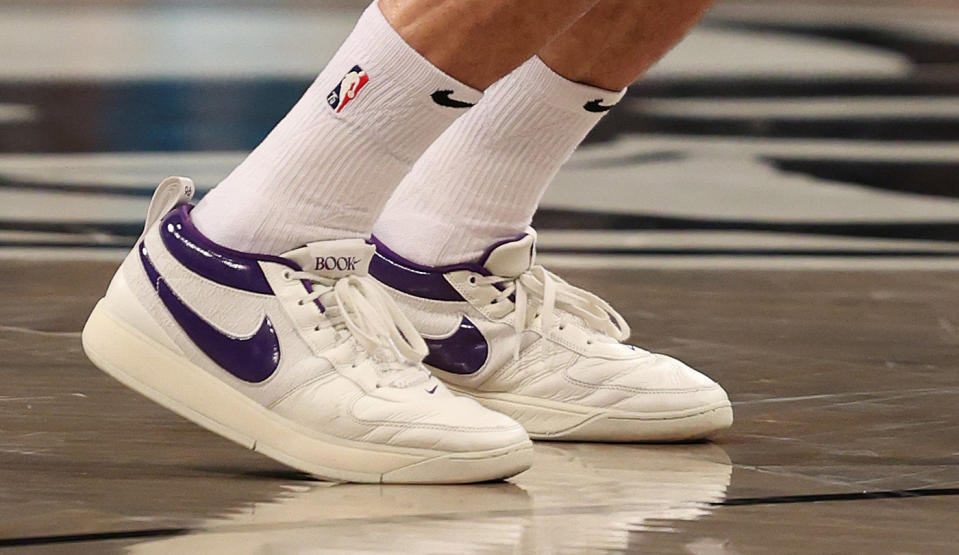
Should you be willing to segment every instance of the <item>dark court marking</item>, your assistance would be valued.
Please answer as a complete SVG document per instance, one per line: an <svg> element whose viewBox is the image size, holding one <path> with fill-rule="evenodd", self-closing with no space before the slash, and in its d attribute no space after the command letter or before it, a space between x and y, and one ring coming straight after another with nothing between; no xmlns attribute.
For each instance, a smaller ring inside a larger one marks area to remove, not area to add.
<svg viewBox="0 0 959 555"><path fill-rule="evenodd" d="M137 530L101 532L97 533L36 536L28 536L16 538L0 538L0 548L32 546L71 543L94 542L112 540L169 537L183 535L194 531L194 529L186 528L156 528Z"/></svg>
<svg viewBox="0 0 959 555"><path fill-rule="evenodd" d="M702 115L658 115L641 112L635 113L617 113L615 124L619 130L637 134L678 135L693 137L743 137L789 139L827 139L924 142L945 142L959 140L959 117L929 117L881 115L866 117L843 117L798 119L761 115L750 116Z"/></svg>
<svg viewBox="0 0 959 555"><path fill-rule="evenodd" d="M38 116L32 120L0 123L0 151L11 153L44 152L154 152L252 149L286 113L311 83L307 78L210 78L177 79L44 81L0 81L0 102L29 105ZM629 87L630 98L765 98L860 97L959 96L959 44L905 31L842 24L778 24L719 20L704 23L711 28L779 33L881 48L907 57L913 67L903 76L845 78L839 75L812 79L807 76L651 78ZM655 131L697 135L877 138L918 141L951 140L958 134L955 118L920 118L884 116L814 121L789 121L773 118L680 118L630 114L624 110L605 120L587 137L586 143L605 142L621 135Z"/></svg>
<svg viewBox="0 0 959 555"><path fill-rule="evenodd" d="M939 241L956 241L959 236L959 221L913 222L819 222L705 219L637 214L620 214L600 212L557 209L542 209L533 216L533 227L539 229L590 230L640 230L753 231L848 237L864 237L897 239L919 239Z"/></svg>
<svg viewBox="0 0 959 555"><path fill-rule="evenodd" d="M733 498L718 502L707 503L710 507L814 503L844 501L856 501L890 499L903 499L959 495L959 488L940 488L936 489L920 489L888 490L827 494L776 496L745 498ZM107 541L112 540L156 538L179 536L206 530L202 528L177 527L101 532L97 533L30 536L15 538L0 538L0 548ZM559 507L545 511L514 510L500 511L482 511L478 514L470 513L466 515L471 517L520 516L532 514L565 514L569 511L595 513L624 507L603 505L578 508ZM386 517L377 521L418 520L433 518L449 519L455 515L445 513L437 515L415 515L408 517Z"/></svg>
<svg viewBox="0 0 959 555"><path fill-rule="evenodd" d="M35 120L0 123L0 151L11 153L159 152L251 150L289 110L310 83L302 80L264 78L255 81L237 80L200 80L69 83L22 83L0 82L0 102L29 105L39 114ZM717 118L665 116L613 110L616 116L604 119L585 139L585 144L607 142L624 135L655 132L697 135L911 140L917 143L955 139L957 119L880 115L870 118L840 118L797 121L779 118L759 117ZM916 75L902 78L813 80L792 78L704 78L692 80L650 80L631 86L627 94L632 98L759 98L772 99L877 96L886 98L916 96L959 97L959 76L946 71L946 75Z"/></svg>
<svg viewBox="0 0 959 555"><path fill-rule="evenodd" d="M959 43L952 41L894 29L887 29L846 22L832 25L820 23L774 23L755 21L720 20L707 22L706 26L718 29L741 30L793 35L805 38L814 38L834 40L891 51L906 57L915 65L942 65L959 64Z"/></svg>
<svg viewBox="0 0 959 555"><path fill-rule="evenodd" d="M943 98L959 95L959 77L946 72L926 71L920 70L904 78L874 77L847 79L839 77L818 79L782 77L710 77L681 80L657 79L651 78L631 86L626 93L629 98L703 98L746 99L768 98L779 99L833 97L851 98L862 97L887 97L908 99L915 96Z"/></svg>
<svg viewBox="0 0 959 555"><path fill-rule="evenodd" d="M953 160L883 160L821 157L817 158L765 156L759 156L758 159L781 172L805 175L838 184L854 184L878 190L945 198L959 198L957 179L959 175L959 148ZM678 151L662 151L650 153L646 152L577 162L574 167L578 169L624 168L666 162L677 162L686 159L688 154ZM48 186L42 184L24 183L18 187L44 189ZM0 177L0 188L15 187L9 184ZM142 196L152 195L152 189L146 189Z"/></svg>
<svg viewBox="0 0 959 555"><path fill-rule="evenodd" d="M886 499L895 499L959 495L959 488L931 488L924 489L886 490L880 491L849 493L802 495L759 497L751 498L734 498L719 502L710 503L713 506L741 506L808 503L842 501L852 501Z"/></svg>
<svg viewBox="0 0 959 555"><path fill-rule="evenodd" d="M824 158L812 159L763 157L780 171L802 174L823 180L861 185L874 189L946 198L959 198L959 188L956 183L959 172L959 148L955 161L912 161L837 159Z"/></svg>
<svg viewBox="0 0 959 555"><path fill-rule="evenodd" d="M27 178L18 178L14 179L0 174L0 189L53 193L75 193L87 195L106 195L126 197L132 196L137 197L150 198L156 186L153 182L140 187L134 186L120 187L106 185L83 181L67 182L54 182L38 181Z"/></svg>

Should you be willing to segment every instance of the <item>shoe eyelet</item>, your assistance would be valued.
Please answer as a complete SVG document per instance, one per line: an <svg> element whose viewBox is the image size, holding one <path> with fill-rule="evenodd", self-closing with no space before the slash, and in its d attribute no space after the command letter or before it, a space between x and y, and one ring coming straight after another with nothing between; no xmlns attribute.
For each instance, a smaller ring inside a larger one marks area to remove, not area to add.
<svg viewBox="0 0 959 555"><path fill-rule="evenodd" d="M289 281L291 276L291 272L289 271L284 271L282 275L283 279Z"/></svg>
<svg viewBox="0 0 959 555"><path fill-rule="evenodd" d="M593 343L593 341L591 340L587 340L586 343L586 345L592 345Z"/></svg>
<svg viewBox="0 0 959 555"><path fill-rule="evenodd" d="M490 302L491 305L494 305L498 303L498 300L496 299L492 299Z"/></svg>
<svg viewBox="0 0 959 555"><path fill-rule="evenodd" d="M299 306L303 306L305 303L302 299L300 300L298 300L297 303Z"/></svg>
<svg viewBox="0 0 959 555"><path fill-rule="evenodd" d="M469 278L469 283L472 285L476 285L477 281L477 280L476 276L472 275Z"/></svg>
<svg viewBox="0 0 959 555"><path fill-rule="evenodd" d="M565 329L566 325L559 325L557 329L560 331L566 330Z"/></svg>
<svg viewBox="0 0 959 555"><path fill-rule="evenodd" d="M321 330L320 326L316 325L318 326L314 326L313 330L316 332L322 331Z"/></svg>

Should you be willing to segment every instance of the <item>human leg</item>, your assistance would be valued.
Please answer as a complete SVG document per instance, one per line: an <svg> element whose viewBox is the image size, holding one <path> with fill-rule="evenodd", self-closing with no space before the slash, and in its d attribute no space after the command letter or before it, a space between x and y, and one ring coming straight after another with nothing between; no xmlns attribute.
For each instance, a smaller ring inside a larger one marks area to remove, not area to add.
<svg viewBox="0 0 959 555"><path fill-rule="evenodd" d="M688 29L709 2L627 2L608 0L548 46L543 60L535 57L492 87L477 107L455 123L427 150L390 200L374 231L379 247L370 272L388 286L431 348L424 362L455 391L520 420L534 439L625 441L674 441L705 437L731 425L732 414L727 395L718 384L675 359L624 344L631 331L623 318L598 296L571 285L534 262L535 234L525 230L546 185L582 138L623 93L595 86L622 87ZM573 82L545 63L545 59L591 85ZM598 57L592 60L588 44L595 44Z"/></svg>
<svg viewBox="0 0 959 555"><path fill-rule="evenodd" d="M414 162L445 128L481 98L480 90L515 67L585 12L597 0L553 1L467 0L463 1L385 0L368 8L347 40L295 107L245 160L199 203L194 215L197 225L210 238L234 249L276 254L314 240L367 236L384 203Z"/></svg>
<svg viewBox="0 0 959 555"><path fill-rule="evenodd" d="M689 30L713 0L674 2L667 0L604 0L510 75L489 88L483 101L452 125L420 158L387 203L374 228L375 235L399 253L421 264L440 265L476 259L490 243L514 237L524 231L550 181L585 136L623 95L624 88L644 72Z"/></svg>
<svg viewBox="0 0 959 555"><path fill-rule="evenodd" d="M524 430L514 420L453 394L421 365L427 346L377 282L367 276L374 249L364 240L380 205L418 154L481 93L463 82L481 84L510 69L502 60L471 75L452 64L452 76L411 47L374 4L368 9L347 41L296 107L235 172L195 208L190 203L194 185L186 178L170 178L159 186L150 207L144 232L89 318L82 335L85 352L98 367L149 398L204 427L298 469L331 479L370 482L462 482L502 478L524 470L531 463L531 446ZM594 0L557 3L551 1L459 0L453 6L475 5L481 16L472 21L479 29L502 16L489 6L510 12L502 32L521 56L541 46L508 33L510 20L523 30L551 6L543 21L559 30L580 15ZM411 36L442 38L444 18L428 10L425 24L411 16ZM385 4L432 8L446 3L407 0ZM443 43L469 56L474 53L454 39ZM472 40L495 40L498 34L471 33ZM452 8L446 18L469 19ZM539 28L538 40L544 41L550 30Z"/></svg>

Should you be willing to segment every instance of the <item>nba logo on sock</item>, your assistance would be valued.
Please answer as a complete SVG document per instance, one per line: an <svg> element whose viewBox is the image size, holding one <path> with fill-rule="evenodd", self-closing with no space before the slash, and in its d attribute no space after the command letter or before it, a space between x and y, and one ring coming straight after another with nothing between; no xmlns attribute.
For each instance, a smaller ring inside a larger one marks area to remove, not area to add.
<svg viewBox="0 0 959 555"><path fill-rule="evenodd" d="M352 100L369 80L368 74L357 65L352 68L343 78L339 84L332 90L327 99L330 106L337 113L341 112L346 105Z"/></svg>

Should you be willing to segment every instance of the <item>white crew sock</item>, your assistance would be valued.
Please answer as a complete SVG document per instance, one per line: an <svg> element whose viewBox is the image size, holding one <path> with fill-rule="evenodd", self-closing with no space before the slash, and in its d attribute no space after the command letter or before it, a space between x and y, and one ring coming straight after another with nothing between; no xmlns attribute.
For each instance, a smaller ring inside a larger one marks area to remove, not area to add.
<svg viewBox="0 0 959 555"><path fill-rule="evenodd" d="M525 230L546 188L564 162L605 113L603 109L617 103L626 91L613 92L569 81L548 68L538 57L534 57L486 90L483 100L455 123L430 146L396 190L374 226L373 234L397 253L418 263L434 266L475 260L494 242L515 237Z"/></svg>
<svg viewBox="0 0 959 555"><path fill-rule="evenodd" d="M405 43L388 23L374 2L363 14L351 34L298 103L259 146L233 172L203 199L192 213L198 228L214 241L238 250L277 254L316 240L369 236L372 225L393 190L421 154L466 109L439 105L430 96L437 91L450 91L449 98L472 105L483 95L442 72ZM356 96L347 94L351 84ZM339 97L332 93L339 86ZM364 74L353 71L358 66Z"/></svg>

